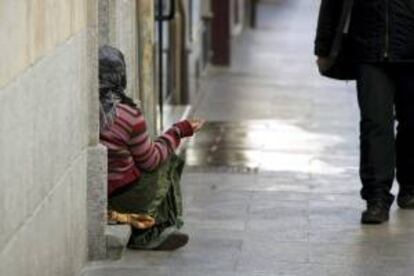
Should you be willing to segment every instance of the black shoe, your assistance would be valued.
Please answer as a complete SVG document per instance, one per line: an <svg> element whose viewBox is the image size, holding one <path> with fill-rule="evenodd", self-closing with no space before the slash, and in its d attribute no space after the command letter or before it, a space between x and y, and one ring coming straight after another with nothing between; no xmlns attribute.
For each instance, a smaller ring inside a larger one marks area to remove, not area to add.
<svg viewBox="0 0 414 276"><path fill-rule="evenodd" d="M388 204L383 200L376 200L374 201L368 201L367 204L367 210L366 210L362 213L361 222L363 224L380 224L385 222L389 220L389 218L390 204Z"/></svg>
<svg viewBox="0 0 414 276"><path fill-rule="evenodd" d="M168 236L165 241L155 248L152 250L165 251L171 251L176 250L184 246L188 243L190 237L186 234L178 232L177 232Z"/></svg>
<svg viewBox="0 0 414 276"><path fill-rule="evenodd" d="M400 191L399 196L398 194L397 202L398 206L402 209L414 209L414 191Z"/></svg>

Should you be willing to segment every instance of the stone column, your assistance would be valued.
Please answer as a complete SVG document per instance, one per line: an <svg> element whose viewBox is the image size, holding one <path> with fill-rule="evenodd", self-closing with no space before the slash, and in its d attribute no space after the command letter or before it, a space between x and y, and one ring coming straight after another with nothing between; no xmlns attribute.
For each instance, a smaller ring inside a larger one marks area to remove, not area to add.
<svg viewBox="0 0 414 276"><path fill-rule="evenodd" d="M157 132L157 105L158 93L155 86L155 29L154 31L155 25L154 4L153 0L137 0L138 37L139 67L139 88L142 108L146 117L150 134L154 136Z"/></svg>
<svg viewBox="0 0 414 276"><path fill-rule="evenodd" d="M107 28L106 24L99 24L101 18L105 18L104 11L107 11L107 1L88 0L88 27L87 52L86 57L88 61L89 97L89 141L87 169L87 207L88 229L88 256L89 260L101 260L106 258L106 240L105 231L107 223L106 215L107 205L107 159L106 148L99 144L99 105L98 72L98 51L100 35L108 33L102 27Z"/></svg>
<svg viewBox="0 0 414 276"><path fill-rule="evenodd" d="M95 86L91 87L90 106L90 145L88 153L88 220L89 260L100 260L108 257L108 238L106 234L107 224L107 152L105 147L99 144L99 107L98 82L97 78L98 74L98 44L96 43L90 47L89 55L91 61L90 72L90 77L95 80ZM139 99L137 49L138 45L137 38L137 25L136 0L99 0L97 8L99 12L98 16L99 22L95 36L99 36L99 45L110 45L116 47L122 51L125 57L127 67L128 87L126 92L135 99ZM92 15L91 18L97 17Z"/></svg>
<svg viewBox="0 0 414 276"><path fill-rule="evenodd" d="M186 43L184 30L185 30L184 26L185 20L183 17L186 15L181 12L181 3L177 3L177 11L173 20L170 22L169 27L170 36L169 37L169 42L172 52L169 62L171 67L171 71L173 84L172 99L172 104L180 104L184 103L185 93L182 74L185 69L186 64L183 64L183 57L186 53Z"/></svg>

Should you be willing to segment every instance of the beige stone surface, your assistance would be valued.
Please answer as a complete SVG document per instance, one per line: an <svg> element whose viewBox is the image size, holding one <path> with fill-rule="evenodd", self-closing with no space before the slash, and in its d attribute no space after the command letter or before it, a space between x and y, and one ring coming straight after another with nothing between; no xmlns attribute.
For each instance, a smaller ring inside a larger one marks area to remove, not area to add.
<svg viewBox="0 0 414 276"><path fill-rule="evenodd" d="M88 259L88 246L93 239L98 246L89 248L89 253L105 253L105 222L104 215L106 208L106 150L99 146L98 83L97 59L98 47L98 0L0 0L0 46L2 50L0 68L0 171L0 215L2 219L0 226L0 275L22 276L29 275L76 275ZM98 199L95 203L86 200Z"/></svg>
<svg viewBox="0 0 414 276"><path fill-rule="evenodd" d="M88 254L89 260L98 260L105 259L107 255L107 238L105 234L107 227L107 218L106 220L107 212L107 151L106 147L102 145L99 145L94 147L89 147L88 153L87 194L88 237L88 246L89 250Z"/></svg>
<svg viewBox="0 0 414 276"><path fill-rule="evenodd" d="M155 50L154 21L153 19L155 15L153 2L145 0L138 0L137 4L139 32L138 34L139 40L139 73L140 97L145 115L149 126L150 133L153 135L157 132L157 104L158 94L155 85Z"/></svg>
<svg viewBox="0 0 414 276"><path fill-rule="evenodd" d="M87 71L87 31L83 30L56 48L0 89L0 172L0 216L2 220L0 227L0 275L73 275L86 260L86 228L87 154L89 127L89 98L90 86Z"/></svg>
<svg viewBox="0 0 414 276"><path fill-rule="evenodd" d="M32 214L19 226L8 240L6 246L1 248L0 255L0 276L24 276L28 275L39 276L70 276L77 275L83 265L86 258L86 232L84 228L86 221L86 211L84 207L86 203L86 193L79 192L85 190L86 176L86 152L82 152L69 166L53 189L51 189L41 203L32 210ZM20 196L17 202L24 202Z"/></svg>
<svg viewBox="0 0 414 276"><path fill-rule="evenodd" d="M0 87L4 85L9 80L19 71L23 69L29 62L29 56L27 49L26 43L28 35L28 30L25 26L28 24L27 15L27 4L23 1L13 1L1 0L0 5L0 44L2 60L0 64Z"/></svg>
<svg viewBox="0 0 414 276"><path fill-rule="evenodd" d="M4 86L13 79L20 73L24 71L32 64L45 55L52 53L53 49L65 41L70 37L80 32L87 25L87 11L86 6L88 1L80 0L22 0L16 1L0 0L0 44L2 51L2 62L0 65L0 87Z"/></svg>
<svg viewBox="0 0 414 276"><path fill-rule="evenodd" d="M110 33L111 44L121 50L124 54L126 60L127 70L127 80L128 82L127 93L134 97L138 94L138 72L137 33L136 1L137 0L111 0L110 10L112 19L112 26Z"/></svg>
<svg viewBox="0 0 414 276"><path fill-rule="evenodd" d="M83 29L89 20L90 13L88 16L87 10L88 12L87 6L93 4L93 2L97 2L94 0L71 0L72 2L72 11L71 13L72 17L71 24L72 22L71 30L73 35ZM64 1L68 1L66 0L61 0Z"/></svg>
<svg viewBox="0 0 414 276"><path fill-rule="evenodd" d="M99 0L87 0L87 36L86 54L85 59L87 63L87 74L86 78L89 84L89 116L89 144L93 147L99 143L99 94L98 71L99 29L98 8Z"/></svg>
<svg viewBox="0 0 414 276"><path fill-rule="evenodd" d="M138 100L139 90L138 65L138 53L137 49L138 41L138 22L136 9L137 5L137 0L103 0L99 2L99 13L100 45L110 45L121 50L125 58L127 69L127 86L126 93Z"/></svg>

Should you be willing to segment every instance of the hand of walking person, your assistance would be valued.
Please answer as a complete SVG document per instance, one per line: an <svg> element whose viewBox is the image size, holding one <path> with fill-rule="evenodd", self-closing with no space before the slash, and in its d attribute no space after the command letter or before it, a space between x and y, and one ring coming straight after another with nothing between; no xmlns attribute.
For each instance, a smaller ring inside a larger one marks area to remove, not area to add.
<svg viewBox="0 0 414 276"><path fill-rule="evenodd" d="M195 119L192 119L188 120L190 123L193 129L193 132L196 133L201 130L204 125L206 121L204 119L200 119L199 118Z"/></svg>
<svg viewBox="0 0 414 276"><path fill-rule="evenodd" d="M331 65L331 60L329 58L325 57L318 56L316 62L320 71L324 71L328 69Z"/></svg>

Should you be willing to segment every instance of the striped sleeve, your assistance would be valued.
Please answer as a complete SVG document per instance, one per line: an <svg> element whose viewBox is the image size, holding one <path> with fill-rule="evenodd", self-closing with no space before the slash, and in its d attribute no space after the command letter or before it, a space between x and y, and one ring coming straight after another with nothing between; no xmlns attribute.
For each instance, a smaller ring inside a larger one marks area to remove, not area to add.
<svg viewBox="0 0 414 276"><path fill-rule="evenodd" d="M151 171L156 169L164 162L165 162L179 145L180 141L180 130L176 127L171 128L166 132L154 141L150 137L148 133L147 126L144 116L140 113L139 113L134 116L127 118L132 126L132 130L128 144L129 149L134 159L136 166L140 169L147 171Z"/></svg>

